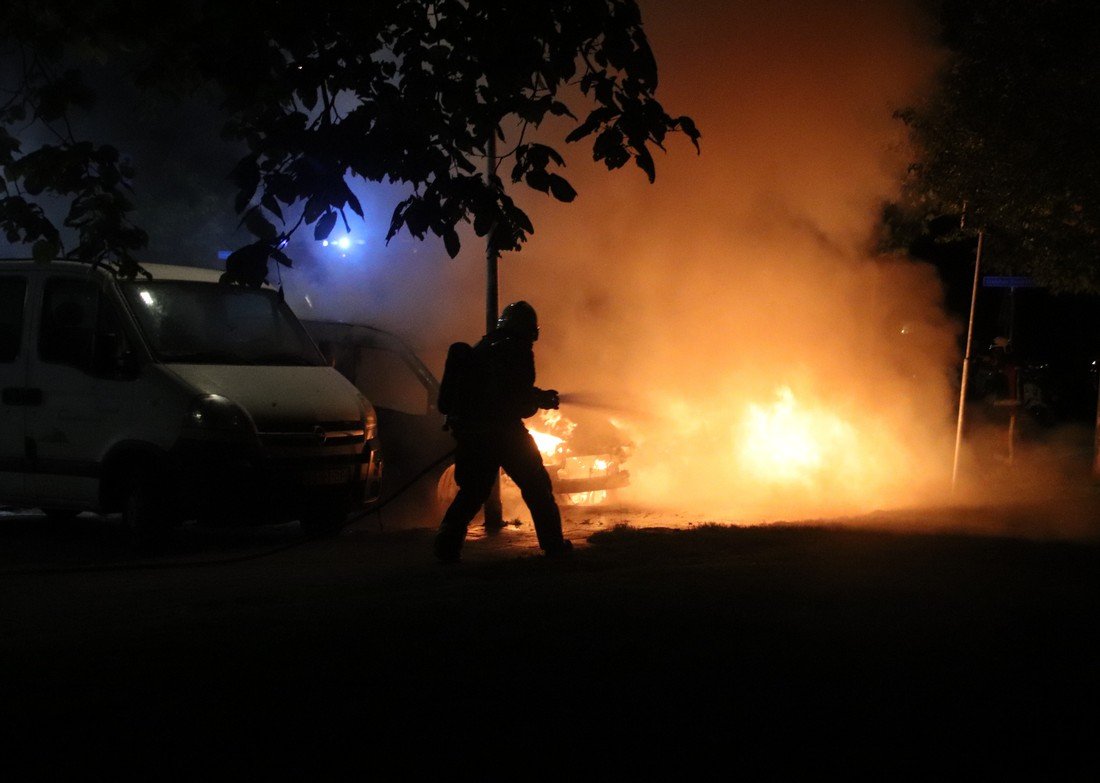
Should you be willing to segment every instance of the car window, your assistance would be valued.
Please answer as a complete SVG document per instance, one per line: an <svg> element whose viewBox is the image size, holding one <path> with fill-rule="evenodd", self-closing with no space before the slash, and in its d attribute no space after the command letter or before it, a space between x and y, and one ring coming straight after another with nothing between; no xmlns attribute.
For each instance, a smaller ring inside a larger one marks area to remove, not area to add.
<svg viewBox="0 0 1100 783"><path fill-rule="evenodd" d="M99 291L95 283L88 280L64 278L52 278L47 281L44 295L38 349L40 358L44 361L90 370L92 366L98 307Z"/></svg>
<svg viewBox="0 0 1100 783"><path fill-rule="evenodd" d="M409 414L422 415L428 411L429 393L423 382L398 353L374 347L361 347L356 365L354 382L374 406L390 409Z"/></svg>
<svg viewBox="0 0 1100 783"><path fill-rule="evenodd" d="M44 295L39 340L39 356L43 361L71 366L98 376L115 376L119 371L121 357L129 351L130 346L125 336L117 306L111 303L93 281L68 278L54 278L47 281Z"/></svg>
<svg viewBox="0 0 1100 783"><path fill-rule="evenodd" d="M22 341L25 298L27 284L25 278L13 277L2 277L0 281L0 362L13 362L19 354Z"/></svg>

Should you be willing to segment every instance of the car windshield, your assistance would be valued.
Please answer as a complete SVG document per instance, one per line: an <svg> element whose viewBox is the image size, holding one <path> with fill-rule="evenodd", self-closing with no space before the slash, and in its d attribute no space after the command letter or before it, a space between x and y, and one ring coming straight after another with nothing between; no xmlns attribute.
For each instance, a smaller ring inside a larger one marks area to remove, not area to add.
<svg viewBox="0 0 1100 783"><path fill-rule="evenodd" d="M317 366L325 364L325 360L289 308L274 291L203 282L170 280L139 281L123 284L125 295L156 357L165 363L279 365Z"/></svg>

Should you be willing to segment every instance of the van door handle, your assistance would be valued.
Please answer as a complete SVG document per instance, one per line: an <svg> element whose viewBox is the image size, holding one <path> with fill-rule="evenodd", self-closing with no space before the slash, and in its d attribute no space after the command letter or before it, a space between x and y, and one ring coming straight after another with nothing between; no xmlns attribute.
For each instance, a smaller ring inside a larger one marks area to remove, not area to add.
<svg viewBox="0 0 1100 783"><path fill-rule="evenodd" d="M43 392L41 388L21 387L5 387L2 392L2 403L6 405L36 406L42 404L43 400Z"/></svg>

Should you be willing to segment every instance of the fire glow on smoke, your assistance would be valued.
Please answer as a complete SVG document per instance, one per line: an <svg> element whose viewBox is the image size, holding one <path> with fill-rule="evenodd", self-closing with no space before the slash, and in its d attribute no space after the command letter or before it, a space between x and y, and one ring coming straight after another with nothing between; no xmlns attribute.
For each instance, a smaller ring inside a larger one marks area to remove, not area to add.
<svg viewBox="0 0 1100 783"><path fill-rule="evenodd" d="M622 493L628 502L664 511L690 512L713 519L741 522L860 514L876 509L919 503L931 484L942 485L946 466L942 440L927 437L928 421L917 415L901 415L887 403L871 404L873 399L828 398L809 389L780 384L767 393L746 391L696 399L690 396L666 400L661 414L635 423L626 417L616 420L637 445L625 465L631 475L630 487Z"/></svg>
<svg viewBox="0 0 1100 783"><path fill-rule="evenodd" d="M633 462L629 448L617 454L588 455L572 442L576 423L558 411L544 412L527 423L547 466L564 478L598 475L609 469L633 471L632 484L621 493L589 492L563 498L572 505L606 504L611 498L669 508L706 508L718 515L772 517L786 510L828 514L865 509L868 498L901 497L900 484L909 481L912 453L898 448L893 425L877 423L874 417L842 414L808 394L796 395L789 385L780 385L768 401L726 399L726 406L696 406L690 398L668 402L668 419L655 427L653 420L636 430L627 419L613 420L625 444L632 436L642 442ZM654 439L654 431L667 434Z"/></svg>
<svg viewBox="0 0 1100 783"><path fill-rule="evenodd" d="M707 2L688 15L676 4L644 2L648 30L661 63L662 102L693 117L703 134L699 156L683 138L671 137L653 185L630 166L610 174L585 145L566 146L567 176L581 196L568 206L518 187L508 191L539 226L520 254L510 254L501 268L500 301L530 300L543 327L536 348L539 385L599 400L593 408L563 403L561 416L580 422L569 434L538 418L528 420L545 458L558 461L593 454L579 445L591 415L612 423L630 451L615 457L629 473L629 485L614 493L626 508L660 511L661 524L677 524L676 518L746 521L823 518L938 501L950 484L960 325L944 313L942 286L933 267L878 249L878 220L912 160L903 126L892 113L922 97L941 60L918 3ZM476 341L484 331L484 247L472 234L455 260L410 254L399 262L326 268L326 315L411 332L440 359L451 340ZM717 68L738 78L713 79Z"/></svg>

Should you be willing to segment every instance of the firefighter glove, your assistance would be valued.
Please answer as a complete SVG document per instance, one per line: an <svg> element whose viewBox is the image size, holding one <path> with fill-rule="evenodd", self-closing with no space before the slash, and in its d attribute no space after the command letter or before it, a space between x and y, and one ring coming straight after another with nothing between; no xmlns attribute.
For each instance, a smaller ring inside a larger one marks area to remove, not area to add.
<svg viewBox="0 0 1100 783"><path fill-rule="evenodd" d="M553 389L545 390L538 390L538 404L539 408L548 409L558 409L560 402L558 391Z"/></svg>

